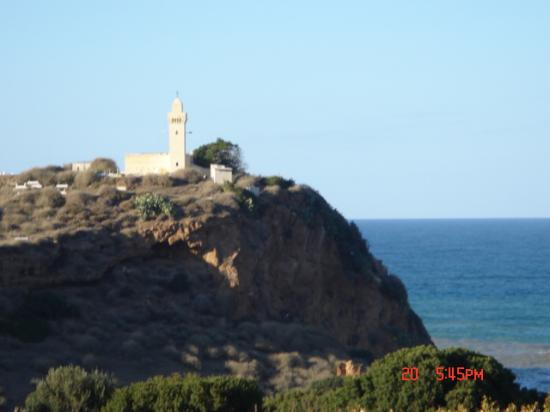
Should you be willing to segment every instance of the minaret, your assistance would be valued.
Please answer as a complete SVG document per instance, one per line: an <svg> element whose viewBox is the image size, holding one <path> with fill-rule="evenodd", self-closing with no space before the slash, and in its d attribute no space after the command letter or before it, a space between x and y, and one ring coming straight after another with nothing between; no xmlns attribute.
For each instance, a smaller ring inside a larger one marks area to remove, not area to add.
<svg viewBox="0 0 550 412"><path fill-rule="evenodd" d="M184 169L186 166L186 126L187 116L183 109L183 102L177 97L173 100L172 109L168 114L169 132L169 148L170 172L180 169Z"/></svg>

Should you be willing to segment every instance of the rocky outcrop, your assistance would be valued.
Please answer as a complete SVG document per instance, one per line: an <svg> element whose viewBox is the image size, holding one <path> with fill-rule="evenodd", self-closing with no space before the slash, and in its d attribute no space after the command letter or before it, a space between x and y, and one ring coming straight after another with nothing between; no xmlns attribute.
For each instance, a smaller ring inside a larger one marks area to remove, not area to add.
<svg viewBox="0 0 550 412"><path fill-rule="evenodd" d="M0 245L0 308L3 313L21 314L20 305L33 306L28 290L54 290L56 297L40 297L41 306L57 299L66 300L80 317L78 321L48 317L50 336L41 343L24 344L6 335L0 318L0 354L0 371L10 375L17 392L17 381L27 384L37 368L70 362L111 369L124 381L147 377L152 374L187 369L204 373L234 373L254 377L267 387L295 386L333 372L338 359L358 358L359 362L366 362L401 347L432 342L422 323L409 306L405 288L370 252L360 233L310 188L298 186L288 189L268 188L251 204L240 205L237 196L209 186L210 196L184 202L182 191L176 188L164 192L181 209L177 218L138 222L135 215L121 231L115 225L90 228L68 227L54 236L34 236L31 242ZM294 369L313 371L307 379L298 373ZM15 360L36 358L32 366ZM135 359L147 360L147 364L135 363ZM54 358L43 359L44 352Z"/></svg>
<svg viewBox="0 0 550 412"><path fill-rule="evenodd" d="M139 222L135 230L122 234L104 228L97 230L82 230L33 243L0 247L0 285L5 286L46 286L99 281L114 267L131 258L151 258L161 252L171 254L184 265L186 260L195 259L203 261L211 267L216 290L224 289L231 297L232 305L228 315L231 319L280 320L299 322L316 326L328 331L345 345L370 352L376 357L403 346L431 342L422 323L409 307L404 287L398 279L388 274L387 269L371 255L356 228L352 227L313 190L302 188L263 193L256 214L239 210L221 217L208 214L172 220Z"/></svg>

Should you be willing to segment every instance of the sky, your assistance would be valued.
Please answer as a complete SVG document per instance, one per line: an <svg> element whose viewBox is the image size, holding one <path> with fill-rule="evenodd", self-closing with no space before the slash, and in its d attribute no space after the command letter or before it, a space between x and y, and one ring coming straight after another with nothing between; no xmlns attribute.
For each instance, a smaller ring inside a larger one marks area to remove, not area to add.
<svg viewBox="0 0 550 412"><path fill-rule="evenodd" d="M250 173L265 175L279 174L315 188L347 218L451 218L550 217L550 1L469 0L321 1L91 1L3 1L0 13L0 171L17 172L35 166L111 157L123 168L124 153L168 151L166 114L177 90L188 114L188 151L221 137L241 145Z"/></svg>

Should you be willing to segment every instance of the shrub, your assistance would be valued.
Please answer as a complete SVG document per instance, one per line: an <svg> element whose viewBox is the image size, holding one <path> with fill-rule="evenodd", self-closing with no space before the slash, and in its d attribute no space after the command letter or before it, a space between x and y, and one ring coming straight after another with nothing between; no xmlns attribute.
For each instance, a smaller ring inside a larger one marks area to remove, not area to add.
<svg viewBox="0 0 550 412"><path fill-rule="evenodd" d="M353 378L334 377L312 383L307 390L293 389L264 398L264 410L268 412L279 412L289 411L302 412L317 411L328 412L337 411L360 410L361 399L363 392L358 380Z"/></svg>
<svg viewBox="0 0 550 412"><path fill-rule="evenodd" d="M174 207L171 201L155 193L148 193L137 196L134 201L134 204L140 216L143 220L147 220L161 216L172 216L174 209Z"/></svg>
<svg viewBox="0 0 550 412"><path fill-rule="evenodd" d="M44 186L51 185L55 185L57 182L57 173L62 172L63 168L59 166L49 166L40 168L40 167L30 169L21 173L17 178L17 182L20 184L24 183L29 180L37 180Z"/></svg>
<svg viewBox="0 0 550 412"><path fill-rule="evenodd" d="M159 376L151 378L146 381L134 383L128 386L116 390L112 398L103 408L102 412L175 412L182 411L193 412L232 412L253 410L254 405L261 405L262 393L255 381L246 379L227 376L217 376L203 378L190 374L183 377L177 373L169 377Z"/></svg>
<svg viewBox="0 0 550 412"><path fill-rule="evenodd" d="M111 159L107 158L95 158L91 163L89 169L91 171L99 172L104 173L115 173L118 171L118 167L115 161Z"/></svg>
<svg viewBox="0 0 550 412"><path fill-rule="evenodd" d="M115 379L110 375L96 370L89 372L77 366L69 365L50 369L45 378L38 380L35 390L28 395L25 401L25 412L98 412L110 397L114 390Z"/></svg>
<svg viewBox="0 0 550 412"><path fill-rule="evenodd" d="M142 186L147 187L171 187L173 184L173 182L169 175L156 175L152 174L143 176L142 182Z"/></svg>
<svg viewBox="0 0 550 412"><path fill-rule="evenodd" d="M282 189L286 189L290 187L295 185L295 184L294 180L290 179L284 179L283 177L279 176L270 176L268 177L264 177L260 179L260 185L265 186L278 186L282 188Z"/></svg>
<svg viewBox="0 0 550 412"><path fill-rule="evenodd" d="M74 186L79 189L84 189L101 180L101 178L97 172L93 170L87 170L85 171L77 172L74 181Z"/></svg>
<svg viewBox="0 0 550 412"><path fill-rule="evenodd" d="M99 188L98 194L98 200L105 205L109 206L113 206L117 205L121 202L128 199L131 195L127 192L118 191L115 187L104 185Z"/></svg>
<svg viewBox="0 0 550 412"><path fill-rule="evenodd" d="M52 187L47 187L42 189L39 197L36 204L38 207L57 208L62 207L65 203L65 199L63 195L56 189Z"/></svg>
<svg viewBox="0 0 550 412"><path fill-rule="evenodd" d="M419 346L414 348L403 349L387 355L370 366L366 374L358 378L364 393L363 404L367 409L405 411L418 411L433 410L439 407L447 407L453 409L463 406L469 410L479 407L484 396L489 397L503 407L512 402L524 404L539 400L539 394L521 388L515 382L515 375L493 358L464 349L454 348L439 350L431 346ZM455 381L446 379L441 381L436 381L435 367L460 367L484 371L484 379ZM402 367L417 367L419 372L418 381L413 382L401 381Z"/></svg>
<svg viewBox="0 0 550 412"><path fill-rule="evenodd" d="M371 411L433 411L447 408L451 411L463 410L468 411L478 410L484 401L486 406L493 403L500 409L513 402L518 406L526 406L543 400L542 395L533 390L520 389L514 381L515 377L511 371L505 368L493 358L463 349L455 348L439 350L431 346L418 346L397 351L389 354L371 364L365 375L352 378L332 378L314 383L306 390L291 390L268 397L264 401L264 408L268 411L315 411L356 410L362 409ZM460 367L484 371L484 380L448 380L436 381L435 368L440 366L445 368ZM402 371L403 367L417 367L419 372L417 381L402 381Z"/></svg>
<svg viewBox="0 0 550 412"><path fill-rule="evenodd" d="M74 183L75 177L77 173L70 170L65 170L57 174L57 183L66 184L72 185Z"/></svg>
<svg viewBox="0 0 550 412"><path fill-rule="evenodd" d="M170 175L175 180L174 183L176 185L181 184L185 184L189 183L194 184L198 183L204 180L204 175L197 170L192 168L188 169L182 169L175 172Z"/></svg>
<svg viewBox="0 0 550 412"><path fill-rule="evenodd" d="M254 214L258 211L258 204L256 196L250 191L237 186L233 183L229 182L225 182L222 187L223 191L226 192L234 193L240 206L249 213Z"/></svg>
<svg viewBox="0 0 550 412"><path fill-rule="evenodd" d="M74 213L79 213L94 201L95 201L95 197L88 193L76 190L72 190L67 193L66 198L65 205L63 209L65 212Z"/></svg>
<svg viewBox="0 0 550 412"><path fill-rule="evenodd" d="M215 142L198 147L193 153L193 163L202 167L209 168L211 164L222 164L233 169L235 173L242 172L244 171L245 167L243 162L241 150L239 146L228 141L218 138Z"/></svg>

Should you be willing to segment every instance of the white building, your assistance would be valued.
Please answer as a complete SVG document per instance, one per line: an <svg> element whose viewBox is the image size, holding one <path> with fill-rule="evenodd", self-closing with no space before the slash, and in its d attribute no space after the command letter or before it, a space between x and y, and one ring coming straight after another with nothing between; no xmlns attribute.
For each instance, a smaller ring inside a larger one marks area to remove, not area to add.
<svg viewBox="0 0 550 412"><path fill-rule="evenodd" d="M14 190L17 191L35 189L42 189L43 187L41 183L39 181L35 180L28 180L28 181L20 185L16 183L15 186Z"/></svg>
<svg viewBox="0 0 550 412"><path fill-rule="evenodd" d="M133 174L137 175L152 174L161 174L170 173L190 166L191 162L191 157L186 154L186 129L187 115L183 110L183 103L177 96L172 103L171 111L167 114L168 120L169 136L169 149L168 153L147 153L127 154L125 157L125 174Z"/></svg>
<svg viewBox="0 0 550 412"><path fill-rule="evenodd" d="M231 183L233 179L232 176L232 168L223 165L217 164L210 164L210 176L213 181L218 184L222 184L226 182Z"/></svg>
<svg viewBox="0 0 550 412"><path fill-rule="evenodd" d="M71 170L75 172L84 171L89 169L91 164L91 162L75 162L71 164Z"/></svg>

